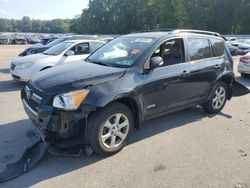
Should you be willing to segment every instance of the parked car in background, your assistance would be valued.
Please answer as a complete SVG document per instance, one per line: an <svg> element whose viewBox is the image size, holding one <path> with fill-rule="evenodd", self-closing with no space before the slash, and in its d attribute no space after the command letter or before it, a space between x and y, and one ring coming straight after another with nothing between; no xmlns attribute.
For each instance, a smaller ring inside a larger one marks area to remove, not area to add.
<svg viewBox="0 0 250 188"><path fill-rule="evenodd" d="M80 60L84 60L87 57L93 52L100 47L106 43L102 41L86 40L73 40L71 41L64 41L40 54L37 54L19 58L11 63L10 71L14 79L20 81L26 82L36 73L55 66Z"/></svg>
<svg viewBox="0 0 250 188"><path fill-rule="evenodd" d="M24 45L28 44L28 42L26 38L21 37L17 37L12 40L12 44L19 45Z"/></svg>
<svg viewBox="0 0 250 188"><path fill-rule="evenodd" d="M176 111L199 105L209 114L217 114L224 108L226 101L232 98L232 84L234 77L229 61L225 57L225 41L214 33L203 31L185 31L177 30L166 32L152 32L131 34L112 40L88 57L85 62L77 62L70 64L65 64L35 75L21 92L21 96L24 108L29 117L40 129L50 152L72 147L88 145L97 154L107 156L117 153L124 147L132 129L139 128L143 121Z"/></svg>
<svg viewBox="0 0 250 188"><path fill-rule="evenodd" d="M249 40L245 39L240 39L242 40L239 40L238 50L238 54L241 55L245 55L250 52L250 40L248 39Z"/></svg>
<svg viewBox="0 0 250 188"><path fill-rule="evenodd" d="M244 56L241 57L238 65L238 72L242 74L240 75L243 77L249 77L250 73L250 52Z"/></svg>
<svg viewBox="0 0 250 188"><path fill-rule="evenodd" d="M36 36L31 36L27 38L28 45L29 44L35 44L41 42L40 38Z"/></svg>
<svg viewBox="0 0 250 188"><path fill-rule="evenodd" d="M11 44L11 39L9 37L5 36L0 36L0 44L3 45L7 45Z"/></svg>
<svg viewBox="0 0 250 188"><path fill-rule="evenodd" d="M238 55L238 47L232 45L231 43L227 42L226 43L226 44L229 50L231 55L234 56Z"/></svg>
<svg viewBox="0 0 250 188"><path fill-rule="evenodd" d="M228 40L228 42L232 45L237 47L239 44L238 39L235 37L230 37Z"/></svg>
<svg viewBox="0 0 250 188"><path fill-rule="evenodd" d="M55 40L59 38L58 37L55 37L51 38L44 38L41 40L41 44L46 45Z"/></svg>
<svg viewBox="0 0 250 188"><path fill-rule="evenodd" d="M45 45L34 46L29 47L23 51L23 52L18 55L21 57L22 57L39 53L41 53L60 43L64 41L71 40L96 40L99 38L95 37L89 37L78 35L74 36L71 36L63 37L56 39L49 43Z"/></svg>

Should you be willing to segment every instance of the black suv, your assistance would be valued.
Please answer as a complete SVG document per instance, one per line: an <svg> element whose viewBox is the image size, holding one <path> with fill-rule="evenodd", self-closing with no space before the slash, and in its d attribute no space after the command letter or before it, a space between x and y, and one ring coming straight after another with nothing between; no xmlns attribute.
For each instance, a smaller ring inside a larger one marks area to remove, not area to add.
<svg viewBox="0 0 250 188"><path fill-rule="evenodd" d="M194 106L201 105L207 113L212 114L220 112L225 105L226 101L232 98L232 83L235 77L225 52L225 42L218 34L202 31L194 31L176 30L167 32L154 32L136 33L120 37L108 43L88 57L86 61L58 66L35 75L21 93L22 100L26 111L31 120L39 127L49 148L56 150L72 147L77 145L91 147L97 154L106 155L111 155L118 152L124 147L130 132L133 128L139 129L143 121L165 114Z"/></svg>

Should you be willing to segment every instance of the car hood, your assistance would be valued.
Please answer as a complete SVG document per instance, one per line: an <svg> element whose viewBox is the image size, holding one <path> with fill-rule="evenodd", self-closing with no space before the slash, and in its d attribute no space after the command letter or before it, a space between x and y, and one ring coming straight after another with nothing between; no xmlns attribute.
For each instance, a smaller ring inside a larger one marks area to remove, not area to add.
<svg viewBox="0 0 250 188"><path fill-rule="evenodd" d="M89 86L98 84L116 79L117 79L123 76L126 70L127 69L110 67L95 64L83 61L79 61L72 63L66 64L54 67L50 69L40 72L34 76L32 78L30 82L36 88L46 93L51 95L56 94L73 91L79 89L83 89Z"/></svg>
<svg viewBox="0 0 250 188"><path fill-rule="evenodd" d="M52 56L41 54L36 54L32 55L21 57L11 62L16 65L19 64L27 62L33 61L37 63L38 62L50 62L58 60L61 57L56 56Z"/></svg>

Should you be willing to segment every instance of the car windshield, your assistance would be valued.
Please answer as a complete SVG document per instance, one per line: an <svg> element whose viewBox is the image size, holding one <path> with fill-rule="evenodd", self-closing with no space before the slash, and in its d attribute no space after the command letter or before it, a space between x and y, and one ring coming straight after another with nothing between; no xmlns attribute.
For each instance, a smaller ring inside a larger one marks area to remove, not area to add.
<svg viewBox="0 0 250 188"><path fill-rule="evenodd" d="M58 55L60 54L71 46L73 46L71 45L75 43L73 42L63 42L49 49L44 52L43 53L43 54L48 55Z"/></svg>
<svg viewBox="0 0 250 188"><path fill-rule="evenodd" d="M139 38L135 37L123 37L116 39L108 43L102 47L90 56L87 60L88 61L94 63L108 66L119 67L124 67L124 68L132 66L139 57L155 42L155 38L149 38L143 37Z"/></svg>
<svg viewBox="0 0 250 188"><path fill-rule="evenodd" d="M58 38L60 39L55 39L55 40L47 44L46 47L50 48L64 41L66 39L62 38Z"/></svg>

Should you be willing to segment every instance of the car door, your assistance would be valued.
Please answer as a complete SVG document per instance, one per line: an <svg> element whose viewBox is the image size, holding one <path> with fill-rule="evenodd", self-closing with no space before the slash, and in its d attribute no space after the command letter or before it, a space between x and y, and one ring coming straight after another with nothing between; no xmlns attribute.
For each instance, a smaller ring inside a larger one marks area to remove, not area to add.
<svg viewBox="0 0 250 188"><path fill-rule="evenodd" d="M160 67L152 70L148 73L143 75L143 100L145 116L147 117L151 116L170 110L172 110L178 107L184 106L188 103L188 99L190 94L189 85L189 78L190 66L185 57L185 53L184 42L183 38L175 38L163 42L155 51L151 58L157 56L162 57L164 64Z"/></svg>
<svg viewBox="0 0 250 188"><path fill-rule="evenodd" d="M187 40L188 53L188 57L190 62L190 66L191 70L190 75L190 81L191 81L189 85L190 90L192 90L192 95L190 99L192 101L198 101L203 99L207 97L212 86L212 79L214 72L214 67L212 63L211 64L212 58L212 52L210 43L208 39L207 38L199 37L188 37Z"/></svg>
<svg viewBox="0 0 250 188"><path fill-rule="evenodd" d="M86 59L90 54L90 44L87 42L83 42L85 43L81 43L77 44L70 49L70 50L74 52L74 54L69 56L64 55L64 57L61 61L61 63L69 63L77 61Z"/></svg>
<svg viewBox="0 0 250 188"><path fill-rule="evenodd" d="M229 52L226 56L226 50L225 41L224 43L223 39L213 38L208 39L210 40L212 46L213 58L211 58L211 63L213 68L212 81L214 83L220 75L221 75L225 68L230 71L230 67L225 67L231 65L231 68L233 68L233 64L233 60L230 53ZM230 62L231 60L232 62Z"/></svg>

